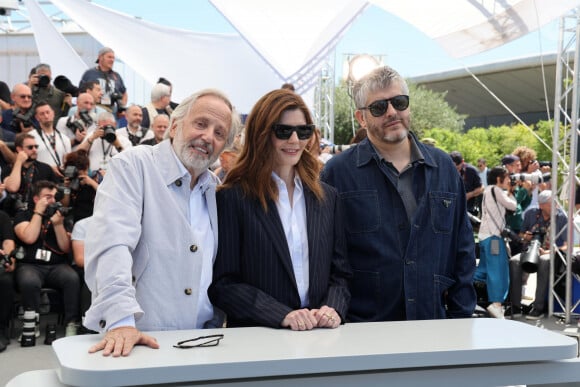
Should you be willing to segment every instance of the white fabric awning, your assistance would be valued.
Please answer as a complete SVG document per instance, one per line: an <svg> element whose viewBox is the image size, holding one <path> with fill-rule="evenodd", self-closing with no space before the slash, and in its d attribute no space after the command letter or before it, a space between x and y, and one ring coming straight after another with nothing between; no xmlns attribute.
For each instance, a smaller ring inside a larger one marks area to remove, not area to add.
<svg viewBox="0 0 580 387"><path fill-rule="evenodd" d="M562 16L568 11L580 5L578 0L448 0L427 1L417 0L394 1L390 0L370 0L376 5L408 22L423 32L442 46L447 53L456 58L466 57L500 46L537 29L555 19Z"/></svg>
<svg viewBox="0 0 580 387"><path fill-rule="evenodd" d="M59 8L102 44L113 48L117 56L149 82L154 83L160 77L164 77L173 83L173 99L179 101L196 91L206 87L218 88L227 94L240 112L246 113L263 94L275 88L279 88L283 82L274 72L250 47L240 36L234 35L197 33L157 25L87 2L75 0L52 0L53 4Z"/></svg>

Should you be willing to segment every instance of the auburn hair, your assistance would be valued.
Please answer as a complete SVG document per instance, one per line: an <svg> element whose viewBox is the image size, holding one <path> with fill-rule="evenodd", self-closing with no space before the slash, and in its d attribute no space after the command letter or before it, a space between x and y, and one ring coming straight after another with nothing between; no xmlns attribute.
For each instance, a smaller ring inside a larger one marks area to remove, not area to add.
<svg viewBox="0 0 580 387"><path fill-rule="evenodd" d="M268 208L268 200L277 201L279 192L277 185L272 178L274 154L272 139L272 129L273 125L280 122L283 113L287 111L300 110L304 115L307 124L314 124L307 106L299 95L286 89L276 89L261 97L255 105L247 118L245 128L245 139L242 149L235 166L227 174L222 188L229 188L236 184L240 185L245 195L258 199L266 212ZM295 168L296 172L306 187L312 192L318 200L322 200L324 196L319 179L320 165L317 158L305 148Z"/></svg>

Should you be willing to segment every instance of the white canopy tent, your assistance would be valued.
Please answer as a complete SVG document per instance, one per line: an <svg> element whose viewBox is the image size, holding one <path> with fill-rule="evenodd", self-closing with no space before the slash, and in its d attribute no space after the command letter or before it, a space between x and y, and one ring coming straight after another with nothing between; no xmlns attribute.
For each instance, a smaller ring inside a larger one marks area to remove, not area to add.
<svg viewBox="0 0 580 387"><path fill-rule="evenodd" d="M300 93L307 93L314 85L322 63L355 19L371 3L410 22L440 44L454 57L470 55L500 45L536 29L579 4L579 0L487 0L442 0L435 2L416 0L397 1L391 0L277 0L209 0L240 34L206 34L160 26L86 1L72 0L52 0L53 4L102 44L113 48L117 56L148 82L154 83L161 75L174 83L174 99L179 100L195 90L206 87L220 88L230 96L241 112L248 112L252 105L261 95L287 81L295 83ZM51 64L54 74L67 74L75 84L83 66L78 55L41 12L36 0L25 0L38 46L41 61ZM163 55L156 55L156 48L162 48ZM87 63L84 68L95 64ZM386 41L393 36L385 36Z"/></svg>

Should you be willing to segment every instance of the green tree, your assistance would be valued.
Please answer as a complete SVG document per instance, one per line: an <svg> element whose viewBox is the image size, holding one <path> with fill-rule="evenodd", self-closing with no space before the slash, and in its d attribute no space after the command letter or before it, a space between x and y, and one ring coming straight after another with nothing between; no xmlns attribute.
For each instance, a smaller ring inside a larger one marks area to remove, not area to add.
<svg viewBox="0 0 580 387"><path fill-rule="evenodd" d="M467 162L475 165L477 160L482 157L486 159L488 166L492 167L500 164L502 157L511 153L518 146L525 145L535 150L539 160L545 160L550 161L552 157L552 150L541 142L538 137L551 147L552 139L551 137L553 122L541 121L532 126L533 133L523 125L517 124L486 128L473 128L464 133L459 133L437 128L424 131L424 136L434 138L437 142L437 146L448 152L455 150L460 151Z"/></svg>
<svg viewBox="0 0 580 387"><path fill-rule="evenodd" d="M348 144L353 136L353 124L355 132L360 126L352 114L354 114L354 105L348 91L348 87L345 81L341 81L335 88L334 99L334 132L335 130L334 141L335 144Z"/></svg>
<svg viewBox="0 0 580 387"><path fill-rule="evenodd" d="M441 93L430 90L422 86L418 86L410 83L409 85L410 105L412 114L411 123L411 127L413 131L419 138L426 137L424 133L429 129L437 128L449 130L455 132L459 132L463 129L466 116L458 113L455 108L450 106L445 100L446 93Z"/></svg>

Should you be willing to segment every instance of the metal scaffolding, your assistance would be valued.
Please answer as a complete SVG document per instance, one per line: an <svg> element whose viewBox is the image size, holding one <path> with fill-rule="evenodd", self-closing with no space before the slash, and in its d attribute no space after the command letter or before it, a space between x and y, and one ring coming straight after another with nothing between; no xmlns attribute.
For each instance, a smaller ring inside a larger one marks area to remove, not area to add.
<svg viewBox="0 0 580 387"><path fill-rule="evenodd" d="M320 70L317 83L315 89L313 115L314 113L314 121L317 127L321 130L323 138L327 139L332 143L334 143L334 91L335 87L334 56L333 52L324 62Z"/></svg>
<svg viewBox="0 0 580 387"><path fill-rule="evenodd" d="M574 283L580 283L580 278L571 272L571 262L573 255L575 235L579 231L574 221L575 213L575 192L578 182L578 165L577 153L579 129L579 96L580 14L580 7L561 18L556 76L554 114L552 173L552 188L555 193L552 205L550 236L550 245L556 247L556 215L555 206L559 205L566 213L568 218L568 226L564 231L567 237L567 248L564 255L556 248L551 248L550 281L551 297L549 297L549 313L559 315L554 312L555 306L559 306L562 311L561 315L566 323L570 322L573 312L579 304L580 300L573 303L573 296L572 291ZM564 294L558 289L565 289Z"/></svg>

